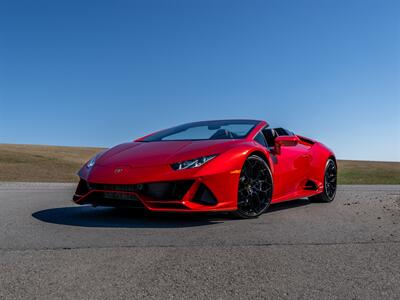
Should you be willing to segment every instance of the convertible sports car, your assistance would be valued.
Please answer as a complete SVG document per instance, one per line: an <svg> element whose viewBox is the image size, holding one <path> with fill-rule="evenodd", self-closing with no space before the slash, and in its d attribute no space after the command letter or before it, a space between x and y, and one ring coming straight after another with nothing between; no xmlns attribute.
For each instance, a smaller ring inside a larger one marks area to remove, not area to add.
<svg viewBox="0 0 400 300"><path fill-rule="evenodd" d="M336 160L332 151L317 141L301 136L282 128L270 128L267 122L255 120L219 120L189 123L157 132L127 143L116 146L97 155L85 164L78 173L80 181L73 199L76 204L91 204L95 206L114 206L141 207L153 211L195 212L214 211L230 211L242 218L254 218L266 211L270 204L306 197L321 202L329 202L333 200L336 192L337 172Z"/></svg>

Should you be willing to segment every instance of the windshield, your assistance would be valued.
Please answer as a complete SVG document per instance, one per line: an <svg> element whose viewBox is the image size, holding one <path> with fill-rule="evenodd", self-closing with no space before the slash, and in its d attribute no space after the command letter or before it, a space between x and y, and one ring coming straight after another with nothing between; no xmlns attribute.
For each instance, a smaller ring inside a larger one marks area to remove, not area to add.
<svg viewBox="0 0 400 300"><path fill-rule="evenodd" d="M260 121L246 120L225 120L223 121L211 121L191 123L178 126L158 132L141 140L145 142L158 141L169 141L192 140L206 140L229 139L241 139L246 137L250 132Z"/></svg>

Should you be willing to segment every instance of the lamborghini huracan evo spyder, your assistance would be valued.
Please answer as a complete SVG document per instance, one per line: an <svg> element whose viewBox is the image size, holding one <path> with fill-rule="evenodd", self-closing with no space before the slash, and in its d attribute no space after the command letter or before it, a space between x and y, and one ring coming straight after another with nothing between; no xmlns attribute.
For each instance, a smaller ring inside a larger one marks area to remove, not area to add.
<svg viewBox="0 0 400 300"><path fill-rule="evenodd" d="M95 206L113 206L141 207L153 211L184 212L231 211L241 218L259 217L271 204L306 197L321 202L329 202L333 200L336 192L337 172L336 160L332 151L319 142L296 134L283 128L270 128L266 121L250 120L219 120L189 123L154 133L130 142L116 146L97 155L85 164L78 173L80 181L73 199L76 204L91 204Z"/></svg>

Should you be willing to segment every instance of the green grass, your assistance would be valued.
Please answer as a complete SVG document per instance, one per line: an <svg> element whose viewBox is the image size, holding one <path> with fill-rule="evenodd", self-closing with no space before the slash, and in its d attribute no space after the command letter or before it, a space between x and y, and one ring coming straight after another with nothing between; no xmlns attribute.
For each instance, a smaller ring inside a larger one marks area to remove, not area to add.
<svg viewBox="0 0 400 300"><path fill-rule="evenodd" d="M400 184L400 162L385 162L363 161L342 160L338 162L338 183L341 184Z"/></svg>
<svg viewBox="0 0 400 300"><path fill-rule="evenodd" d="M44 182L77 182L77 178L76 173L82 165L94 155L104 149L101 148L81 147L66 147L52 146L0 144L0 181ZM339 184L400 184L400 162L382 162L360 161L338 160L338 180Z"/></svg>

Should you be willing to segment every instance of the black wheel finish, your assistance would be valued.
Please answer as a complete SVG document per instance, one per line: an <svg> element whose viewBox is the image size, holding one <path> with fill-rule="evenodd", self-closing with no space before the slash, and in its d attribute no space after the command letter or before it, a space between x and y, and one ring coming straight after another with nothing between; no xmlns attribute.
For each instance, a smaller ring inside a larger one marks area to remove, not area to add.
<svg viewBox="0 0 400 300"><path fill-rule="evenodd" d="M272 196L272 176L269 168L266 162L258 156L252 154L245 162L241 171L239 182L238 197L238 210L234 213L241 218L254 218L259 216L267 209L270 204Z"/></svg>
<svg viewBox="0 0 400 300"><path fill-rule="evenodd" d="M325 192L327 197L332 200L335 197L337 185L337 171L335 162L331 159L329 159L327 164L325 174L325 184L324 182Z"/></svg>
<svg viewBox="0 0 400 300"><path fill-rule="evenodd" d="M321 202L331 202L335 198L337 187L337 167L335 161L332 159L328 159L327 163L326 164L324 178L324 191L320 194L309 198L312 199L310 200Z"/></svg>

